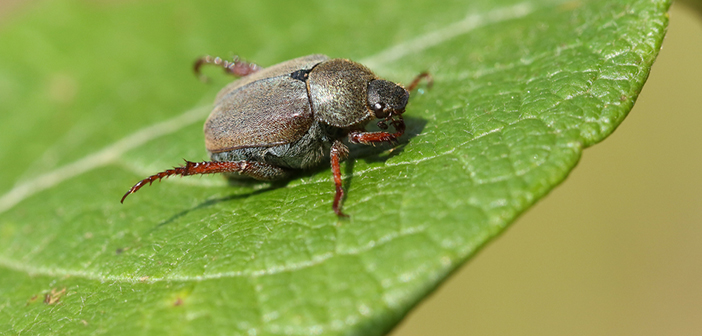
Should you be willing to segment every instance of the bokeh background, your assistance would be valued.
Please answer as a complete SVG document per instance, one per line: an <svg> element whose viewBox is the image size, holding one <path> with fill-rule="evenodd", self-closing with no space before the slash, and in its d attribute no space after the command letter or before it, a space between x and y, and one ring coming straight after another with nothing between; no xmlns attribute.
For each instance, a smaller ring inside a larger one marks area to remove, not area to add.
<svg viewBox="0 0 702 336"><path fill-rule="evenodd" d="M671 9L669 30L658 58L634 108L618 129L603 142L585 150L579 164L565 181L520 218L458 271L430 297L412 311L391 336L445 335L702 335L702 14L684 4L674 3Z"/></svg>
<svg viewBox="0 0 702 336"><path fill-rule="evenodd" d="M685 5L675 3L671 10L669 31L658 59L633 110L616 132L602 143L586 150L579 164L566 181L524 215L501 236L492 242L418 307L392 332L392 336L429 335L702 335L702 175L702 14ZM31 1L25 0L0 0L0 30L7 18Z"/></svg>

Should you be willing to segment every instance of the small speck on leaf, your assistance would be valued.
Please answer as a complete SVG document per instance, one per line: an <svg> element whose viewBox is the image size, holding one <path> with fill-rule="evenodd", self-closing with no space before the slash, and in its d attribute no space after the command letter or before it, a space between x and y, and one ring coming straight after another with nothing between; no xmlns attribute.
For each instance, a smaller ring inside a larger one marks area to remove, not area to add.
<svg viewBox="0 0 702 336"><path fill-rule="evenodd" d="M43 302L48 305L52 305L58 303L61 298L66 292L66 288L65 287L59 291L55 288L52 289L50 293L46 293Z"/></svg>
<svg viewBox="0 0 702 336"><path fill-rule="evenodd" d="M26 305L28 305L35 302L37 300L38 296L39 295L35 295L33 296L28 300Z"/></svg>

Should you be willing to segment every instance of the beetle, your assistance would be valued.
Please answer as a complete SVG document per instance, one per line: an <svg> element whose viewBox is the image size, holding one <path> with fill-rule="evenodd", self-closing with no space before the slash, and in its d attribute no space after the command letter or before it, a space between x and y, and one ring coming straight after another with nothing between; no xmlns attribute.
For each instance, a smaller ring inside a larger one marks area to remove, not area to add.
<svg viewBox="0 0 702 336"><path fill-rule="evenodd" d="M296 170L307 169L320 163L329 154L336 191L332 207L337 216L346 216L341 209L340 202L344 196L340 166L340 162L348 155L349 149L341 140L346 136L350 143L360 144L393 143L405 132L405 125L402 117L411 92L424 77L431 86L431 77L425 72L418 75L407 88L380 78L365 66L347 59L332 59L320 53L290 60L266 68L244 61L237 57L231 62L217 57L205 56L195 61L194 70L199 77L201 65L210 64L222 67L227 73L241 78L224 87L216 97L213 110L204 124L205 146L212 161L200 162L186 161L185 165L154 174L138 182L124 194L121 201L148 183L174 175L187 176L201 174L226 173L234 178L251 178L264 181L273 181L287 178ZM369 132L364 129L375 118L381 131ZM387 132L389 125L393 126L394 132Z"/></svg>

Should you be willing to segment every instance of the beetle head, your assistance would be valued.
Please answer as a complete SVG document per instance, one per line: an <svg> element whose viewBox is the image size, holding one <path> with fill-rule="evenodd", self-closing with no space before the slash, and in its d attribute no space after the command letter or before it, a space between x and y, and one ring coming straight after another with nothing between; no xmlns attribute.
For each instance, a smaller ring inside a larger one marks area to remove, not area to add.
<svg viewBox="0 0 702 336"><path fill-rule="evenodd" d="M409 92L399 85L392 82L380 79L370 81L368 85L367 103L369 107L374 114L376 118L388 120L395 115L401 115L404 111L409 98Z"/></svg>

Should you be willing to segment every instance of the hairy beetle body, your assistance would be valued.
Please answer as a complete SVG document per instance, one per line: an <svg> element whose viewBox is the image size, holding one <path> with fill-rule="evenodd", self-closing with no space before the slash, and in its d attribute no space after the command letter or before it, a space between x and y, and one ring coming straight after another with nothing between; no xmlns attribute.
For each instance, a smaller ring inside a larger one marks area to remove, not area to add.
<svg viewBox="0 0 702 336"><path fill-rule="evenodd" d="M330 59L324 55L311 55L291 60L263 69L256 65L237 60L230 62L208 56L196 61L195 68L197 73L202 63L220 65L228 72L241 78L228 85L217 94L213 111L204 124L205 144L212 162L187 162L186 166L172 169L151 176L139 182L124 195L121 201L147 183L173 175L187 175L217 173L229 173L234 176L248 177L260 180L275 180L288 177L293 170L309 168L319 164L329 152L336 189L332 210L343 216L339 204L343 196L339 163L348 154L348 148L340 140L346 136L351 143L370 144L395 141L406 130L402 117L410 92L427 73L420 74L407 89L399 85L379 78L363 65L344 59ZM365 127L372 119L380 119L377 126L386 130L389 122L396 132L366 132Z"/></svg>

